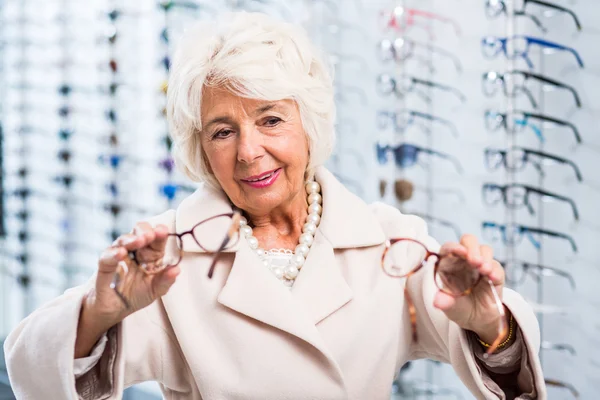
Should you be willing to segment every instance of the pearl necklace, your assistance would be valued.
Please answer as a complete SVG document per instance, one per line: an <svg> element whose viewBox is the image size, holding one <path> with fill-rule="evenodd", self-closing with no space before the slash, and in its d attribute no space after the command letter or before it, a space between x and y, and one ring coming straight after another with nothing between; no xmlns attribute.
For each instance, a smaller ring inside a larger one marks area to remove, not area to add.
<svg viewBox="0 0 600 400"><path fill-rule="evenodd" d="M304 264L306 257L313 242L317 227L320 221L322 212L322 197L320 193L320 186L318 182L314 181L308 181L305 185L305 190L308 195L307 199L308 203L308 215L299 239L299 243L296 247L293 253L289 250L281 249L275 249L267 251L259 247L258 239L254 237L252 228L249 226L246 218L241 217L240 224L240 231L244 236L248 244L257 254L263 262L264 265L270 269L272 273L288 287L292 286L299 272ZM269 262L268 255L275 254L286 254L291 256L286 266L273 265Z"/></svg>

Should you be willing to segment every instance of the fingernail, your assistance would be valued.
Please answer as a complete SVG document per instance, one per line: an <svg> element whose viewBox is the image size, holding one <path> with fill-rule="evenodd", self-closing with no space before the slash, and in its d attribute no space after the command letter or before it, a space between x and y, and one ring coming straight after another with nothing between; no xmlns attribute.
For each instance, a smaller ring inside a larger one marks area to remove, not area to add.
<svg viewBox="0 0 600 400"><path fill-rule="evenodd" d="M120 253L120 249L121 248L117 247L110 250L109 255L112 259L117 259Z"/></svg>
<svg viewBox="0 0 600 400"><path fill-rule="evenodd" d="M137 236L132 236L134 237L129 237L123 240L123 244L127 245L132 243L136 241L137 240Z"/></svg>

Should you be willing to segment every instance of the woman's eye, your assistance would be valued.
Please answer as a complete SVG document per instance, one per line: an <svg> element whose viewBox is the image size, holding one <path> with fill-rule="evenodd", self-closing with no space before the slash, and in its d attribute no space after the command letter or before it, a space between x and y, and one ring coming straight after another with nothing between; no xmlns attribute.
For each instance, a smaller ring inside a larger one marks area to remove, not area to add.
<svg viewBox="0 0 600 400"><path fill-rule="evenodd" d="M282 121L280 118L276 117L270 117L266 119L265 124L265 125L270 126L274 126L278 124L278 123Z"/></svg>
<svg viewBox="0 0 600 400"><path fill-rule="evenodd" d="M232 132L232 131L228 129L224 129L217 132L213 135L213 138L217 139L221 138L225 138L229 136Z"/></svg>

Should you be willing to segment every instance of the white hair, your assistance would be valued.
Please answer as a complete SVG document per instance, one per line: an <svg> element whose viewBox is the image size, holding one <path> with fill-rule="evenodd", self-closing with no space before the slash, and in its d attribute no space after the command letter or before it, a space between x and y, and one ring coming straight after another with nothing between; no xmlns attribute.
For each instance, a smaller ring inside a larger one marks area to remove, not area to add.
<svg viewBox="0 0 600 400"><path fill-rule="evenodd" d="M193 181L203 181L216 188L221 187L210 170L202 150L199 133L202 129L201 118L202 93L205 86L222 86L242 97L270 101L292 99L297 103L309 144L309 160L306 177L312 177L316 167L324 164L333 150L335 139L334 127L335 111L333 83L330 68L323 61L322 55L311 42L305 30L300 26L278 20L261 13L237 12L224 15L216 21L199 23L183 34L173 57L168 85L167 106L167 116L173 144L173 155L179 168Z"/></svg>

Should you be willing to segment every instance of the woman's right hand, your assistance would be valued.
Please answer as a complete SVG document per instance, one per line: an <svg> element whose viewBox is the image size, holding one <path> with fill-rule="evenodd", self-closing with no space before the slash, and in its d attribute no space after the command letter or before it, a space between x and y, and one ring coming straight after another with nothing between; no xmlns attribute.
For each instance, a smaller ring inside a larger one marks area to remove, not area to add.
<svg viewBox="0 0 600 400"><path fill-rule="evenodd" d="M168 292L180 271L178 266L167 268L156 274L146 274L137 263L129 258L128 252L135 250L138 263L149 263L161 261L164 256L168 233L167 227L163 225L158 225L154 228L146 222L139 222L135 227L131 234L121 235L112 245L103 252L99 260L97 277L94 289L87 296L84 303L84 308L94 315L95 319L108 328L116 324L129 315L149 305ZM130 307L127 307L111 285L120 262L126 263L128 268L126 297Z"/></svg>

